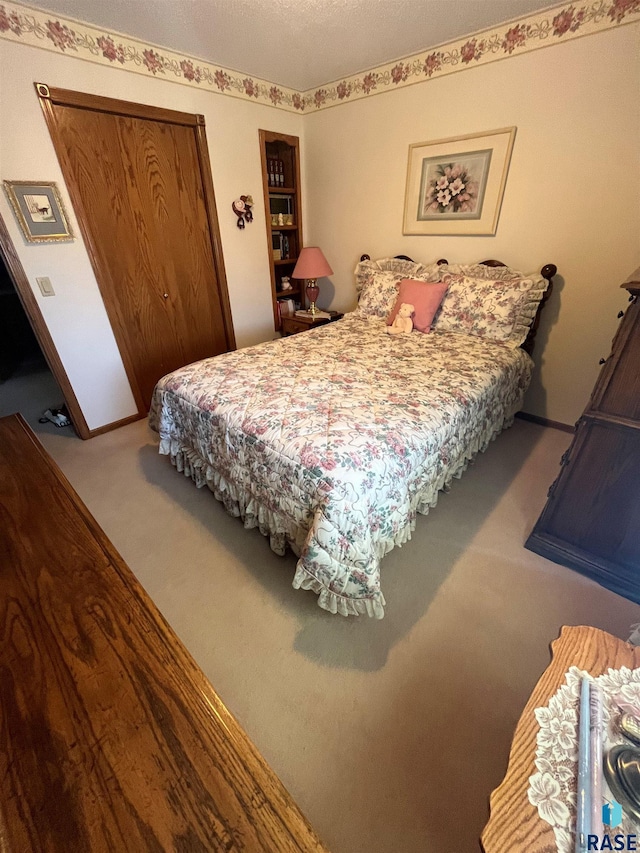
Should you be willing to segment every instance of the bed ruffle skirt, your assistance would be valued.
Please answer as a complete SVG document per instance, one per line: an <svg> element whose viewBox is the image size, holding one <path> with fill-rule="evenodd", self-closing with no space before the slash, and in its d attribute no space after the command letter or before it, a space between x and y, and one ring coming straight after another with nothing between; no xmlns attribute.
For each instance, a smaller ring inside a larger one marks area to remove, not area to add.
<svg viewBox="0 0 640 853"><path fill-rule="evenodd" d="M317 594L319 606L330 613L344 616L363 615L382 619L384 615L385 597L379 588L371 597L357 598L344 595L332 590L307 567L305 558L311 549L327 554L322 508L316 509L310 528L302 527L288 516L263 505L247 490L227 480L216 468L193 449L172 438L162 438L159 447L160 454L169 456L173 465L200 488L206 485L232 516L241 518L246 529L256 528L269 539L272 551L283 556L288 545L298 558L293 584L294 588L310 590ZM377 563L395 547L399 547L409 541L415 528L417 514L425 515L437 504L439 491L447 490L453 479L460 478L477 454L483 451L502 431L513 423L514 415L510 414L487 426L474 436L457 458L452 459L436 479L426 484L410 498L404 523L391 538L374 538L372 542Z"/></svg>

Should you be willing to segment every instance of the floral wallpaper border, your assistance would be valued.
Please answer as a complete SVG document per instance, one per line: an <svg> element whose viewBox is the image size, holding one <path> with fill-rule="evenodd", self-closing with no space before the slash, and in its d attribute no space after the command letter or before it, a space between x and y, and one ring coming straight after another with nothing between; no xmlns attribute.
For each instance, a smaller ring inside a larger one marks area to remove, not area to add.
<svg viewBox="0 0 640 853"><path fill-rule="evenodd" d="M304 93L304 106L306 110L326 108L344 102L403 87L538 49L609 29L622 24L640 20L640 0L592 0L584 3L567 3L515 21L376 68Z"/></svg>
<svg viewBox="0 0 640 853"><path fill-rule="evenodd" d="M0 0L0 37L82 59L259 103L294 112L315 111L421 82L612 28L622 24L640 21L640 0L592 0L582 3L567 3L509 23L305 92L300 92L129 37L18 4Z"/></svg>
<svg viewBox="0 0 640 853"><path fill-rule="evenodd" d="M107 31L94 26L51 14L46 11L0 0L0 37L10 40L103 65L108 65L148 76L192 86L230 96L295 111L303 109L302 94L294 90L234 71L127 36Z"/></svg>

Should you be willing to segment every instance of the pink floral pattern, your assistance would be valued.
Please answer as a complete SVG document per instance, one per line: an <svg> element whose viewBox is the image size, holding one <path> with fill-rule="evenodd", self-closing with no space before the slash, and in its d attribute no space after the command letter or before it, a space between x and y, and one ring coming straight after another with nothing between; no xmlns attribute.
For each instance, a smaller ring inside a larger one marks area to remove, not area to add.
<svg viewBox="0 0 640 853"><path fill-rule="evenodd" d="M243 82L245 93L250 97L258 98L259 93L258 88L253 80L249 78L244 78Z"/></svg>
<svg viewBox="0 0 640 853"><path fill-rule="evenodd" d="M231 79L229 75L225 72L219 69L215 72L214 77L214 81L219 90L224 91L230 88Z"/></svg>
<svg viewBox="0 0 640 853"><path fill-rule="evenodd" d="M309 108L322 109L332 105L430 79L481 63L495 60L628 22L640 15L640 0L588 0L532 15L527 20L488 31L477 37L467 38L396 63L386 65L307 92L295 92L218 67L146 45L134 39L103 32L89 25L49 18L45 12L0 1L0 37L23 40L66 53L70 51L82 58L118 64L126 69L155 76L161 74L184 84L202 87L227 95L255 100L281 108L302 112Z"/></svg>
<svg viewBox="0 0 640 853"><path fill-rule="evenodd" d="M14 12L7 14L6 9L2 6L0 6L0 32L5 32L10 31L17 35L22 35L22 25L19 16Z"/></svg>
<svg viewBox="0 0 640 853"><path fill-rule="evenodd" d="M501 46L506 53L511 54L516 48L524 46L526 42L527 32L528 28L523 25L516 25L508 30Z"/></svg>
<svg viewBox="0 0 640 853"><path fill-rule="evenodd" d="M362 83L362 91L366 94L368 94L377 88L378 76L375 72L368 72L364 77Z"/></svg>
<svg viewBox="0 0 640 853"><path fill-rule="evenodd" d="M112 39L105 36L103 36L97 39L97 44L101 51L103 56L111 62L117 61L121 63L125 62L124 51L121 45L116 46Z"/></svg>
<svg viewBox="0 0 640 853"><path fill-rule="evenodd" d="M47 21L47 36L60 50L64 51L69 48L76 50L75 39L75 32L58 21Z"/></svg>
<svg viewBox="0 0 640 853"><path fill-rule="evenodd" d="M640 0L614 0L607 14L617 24L621 23L626 16L640 12Z"/></svg>
<svg viewBox="0 0 640 853"><path fill-rule="evenodd" d="M582 33L587 25L603 28L605 18L619 24L640 13L640 0L592 0L579 6L571 4L557 11L534 14L526 21L497 28L481 38L472 37L452 44L444 48L352 77L333 86L304 94L306 106L319 109L344 99L345 87L349 87L349 97L362 97L391 88L418 82L457 70L460 65L470 67L480 62L485 62L548 45L551 40L565 40L568 34Z"/></svg>
<svg viewBox="0 0 640 853"><path fill-rule="evenodd" d="M560 37L569 31L574 32L580 27L584 17L583 11L577 12L572 5L561 12L553 18L553 35Z"/></svg>
<svg viewBox="0 0 640 853"><path fill-rule="evenodd" d="M431 216L435 214L466 213L473 213L477 207L479 192L479 185L475 168L457 160L453 159L448 163L439 163L429 174L424 186L424 193L420 211L420 216Z"/></svg>
<svg viewBox="0 0 640 853"><path fill-rule="evenodd" d="M154 75L164 71L163 66L162 59L158 53L151 49L143 51L144 63L145 65Z"/></svg>
<svg viewBox="0 0 640 853"><path fill-rule="evenodd" d="M447 273L461 274L475 278L495 280L506 280L522 278L526 278L525 274L507 266L502 266L494 267L483 264L469 264L463 265L451 263L441 265L440 270L443 277Z"/></svg>
<svg viewBox="0 0 640 853"><path fill-rule="evenodd" d="M180 64L180 67L183 73L185 79L191 82L200 82L200 69L195 67L191 61L187 60L183 60Z"/></svg>
<svg viewBox="0 0 640 853"><path fill-rule="evenodd" d="M215 357L171 373L158 383L152 402L150 425L160 433L160 450L199 485L207 485L230 512L271 537L271 546L282 554L287 543L299 557L293 585L318 592L320 606L334 613L382 616L385 602L381 587L380 560L391 548L410 539L417 513L425 513L437 503L438 492L463 471L469 460L506 426L520 407L533 365L526 353L480 338L444 333L390 338L383 319L348 315L344 320L301 334Z"/></svg>
<svg viewBox="0 0 640 853"><path fill-rule="evenodd" d="M99 58L108 63L118 64L126 69L156 76L162 75L188 85L205 86L214 91L260 101L275 106L304 111L305 105L302 94L280 88L255 79L171 53L170 51L141 44L133 39L99 31L89 25L82 25L49 18L35 10L19 6L16 11L0 1L0 36L7 34L26 41L28 36L50 44L50 49L65 52L74 51L74 55L95 60Z"/></svg>
<svg viewBox="0 0 640 853"><path fill-rule="evenodd" d="M432 326L437 330L476 336L503 343L512 347L518 347L525 341L540 302L548 286L547 282L541 275L519 278L475 277L463 274L448 274L443 272L442 281L448 282L449 286Z"/></svg>
<svg viewBox="0 0 640 853"><path fill-rule="evenodd" d="M429 77L441 69L442 65L442 54L439 52L434 52L425 58L424 67L424 74Z"/></svg>
<svg viewBox="0 0 640 853"><path fill-rule="evenodd" d="M394 84L398 84L407 80L410 72L410 66L400 63L394 67L391 71L391 78Z"/></svg>
<svg viewBox="0 0 640 853"><path fill-rule="evenodd" d="M470 62L474 59L479 59L482 54L482 45L478 46L476 39L472 39L463 45L460 50L461 61L466 64Z"/></svg>
<svg viewBox="0 0 640 853"><path fill-rule="evenodd" d="M374 261L370 260L360 262L356 267L354 275L359 302L356 313L360 316L372 316L386 319L394 308L397 299L399 282L403 279L408 278L429 281L439 281L440 272L437 265L426 266L422 264L393 258Z"/></svg>

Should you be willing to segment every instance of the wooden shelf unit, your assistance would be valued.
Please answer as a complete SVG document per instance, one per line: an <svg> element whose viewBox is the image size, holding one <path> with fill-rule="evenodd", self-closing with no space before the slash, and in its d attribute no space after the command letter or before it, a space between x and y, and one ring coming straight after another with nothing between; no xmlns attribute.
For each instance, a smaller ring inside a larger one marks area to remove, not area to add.
<svg viewBox="0 0 640 853"><path fill-rule="evenodd" d="M301 284L292 280L292 290L281 291L281 280L284 275L291 278L300 250L303 246L301 185L300 176L300 150L298 137L266 130L259 130L268 254L271 278L272 298L275 330L280 330L281 322L278 306L279 299L289 299L297 296L299 302L301 295ZM269 160L277 160L283 164L284 178L284 186L271 186L269 180ZM289 249L287 258L274 259L274 241L278 239L280 233ZM284 206L288 208L293 223L281 225L272 224L272 215L277 215Z"/></svg>

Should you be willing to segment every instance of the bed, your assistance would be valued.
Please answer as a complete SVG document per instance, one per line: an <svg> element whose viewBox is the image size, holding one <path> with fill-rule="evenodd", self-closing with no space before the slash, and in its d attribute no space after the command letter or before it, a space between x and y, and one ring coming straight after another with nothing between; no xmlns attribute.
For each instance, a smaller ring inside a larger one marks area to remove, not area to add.
<svg viewBox="0 0 640 853"><path fill-rule="evenodd" d="M311 331L217 356L185 367L162 378L154 391L149 424L160 434L160 452L199 487L207 485L228 511L270 538L271 547L282 555L289 546L298 557L293 586L317 593L319 606L332 613L383 617L385 601L381 585L381 561L387 552L409 541L418 513L425 514L436 504L439 491L462 474L471 459L511 423L530 381L533 363L528 353L555 268L547 264L540 276L526 277L496 261L480 266L466 267L439 262L426 267L403 257L373 261L364 255L355 271L360 307L344 318ZM430 332L395 336L387 334L388 307L406 281L429 283L446 280L447 288ZM505 291L519 292L518 329L503 341L481 332L494 323ZM479 282L474 298L469 297L469 279Z"/></svg>

